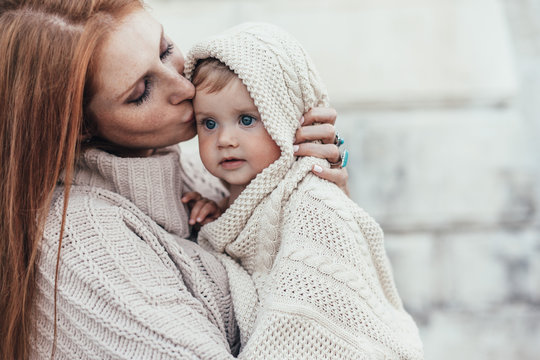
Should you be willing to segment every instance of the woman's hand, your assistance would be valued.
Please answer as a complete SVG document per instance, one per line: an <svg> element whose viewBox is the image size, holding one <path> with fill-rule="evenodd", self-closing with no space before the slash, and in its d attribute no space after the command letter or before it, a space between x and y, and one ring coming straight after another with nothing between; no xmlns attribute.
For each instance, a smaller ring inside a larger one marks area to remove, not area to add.
<svg viewBox="0 0 540 360"><path fill-rule="evenodd" d="M181 199L182 203L187 204L191 211L190 212L189 225L204 225L217 219L222 213L221 209L214 201L207 199L203 197L197 192L189 192L184 194Z"/></svg>
<svg viewBox="0 0 540 360"><path fill-rule="evenodd" d="M310 109L303 117L303 123L300 119L302 126L296 131L295 151L295 155L300 156L312 156L328 160L332 164L340 161L341 157L338 147L334 142L336 133L334 126L337 116L336 110L332 108L324 108L320 107ZM332 182L338 186L349 196L348 183L348 174L346 169L339 166L334 168L326 169L314 165L313 173L322 178Z"/></svg>

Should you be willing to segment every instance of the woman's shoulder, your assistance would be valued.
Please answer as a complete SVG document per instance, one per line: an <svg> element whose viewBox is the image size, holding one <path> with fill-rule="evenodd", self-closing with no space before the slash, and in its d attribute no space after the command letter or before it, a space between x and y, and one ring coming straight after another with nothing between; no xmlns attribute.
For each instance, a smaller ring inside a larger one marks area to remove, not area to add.
<svg viewBox="0 0 540 360"><path fill-rule="evenodd" d="M129 200L123 196L113 191L101 187L82 185L73 185L69 192L69 200L67 210L67 215L71 217L81 214L87 215L91 213L99 216L108 211L114 209L118 210L122 209L135 212L140 212L136 206ZM61 214L64 204L65 186L59 184L54 191L49 211L49 217L54 217Z"/></svg>
<svg viewBox="0 0 540 360"><path fill-rule="evenodd" d="M75 346L81 338L85 341L85 353L94 358L122 358L128 354L141 354L133 357L166 358L209 358L208 353L219 354L212 358L230 358L226 335L226 319L232 318L226 310L233 307L222 305L224 295L217 290L205 268L192 260L190 255L193 251L182 246L179 238L168 232L119 195L104 189L85 186L73 186L70 192L61 246L59 241L62 218L64 189L60 185L55 191L41 244L37 268L39 287L36 315L47 329L52 326L50 314L46 307L52 302L54 293L58 293L58 315L59 321L58 342ZM83 333L74 332L81 324L86 324ZM60 266L55 269L60 248ZM68 348L69 358L77 357ZM58 290L53 286L58 275ZM44 332L50 341L51 334ZM123 331L115 331L120 325ZM103 338L104 331L109 338ZM111 348L110 343L118 344Z"/></svg>
<svg viewBox="0 0 540 360"><path fill-rule="evenodd" d="M114 232L121 232L130 233L143 225L135 226L129 223L145 222L145 214L128 200L120 195L102 188L89 186L73 186L70 190L68 204L65 217L64 238L66 245L70 244L75 237L79 243L88 240L98 242L104 240ZM63 218L65 189L63 185L58 185L54 192L45 224L44 233L44 242L57 243L60 233Z"/></svg>
<svg viewBox="0 0 540 360"><path fill-rule="evenodd" d="M45 226L42 241L40 245L40 272L50 275L54 267L56 255L61 241L61 267L70 273L76 278L84 278L88 286L98 283L106 284L117 292L120 287L129 292L136 292L145 287L153 287L156 282L164 286L183 286L179 269L173 264L168 249L180 258L186 256L179 246L178 238L166 231L125 199L114 193L100 188L84 186L73 186L71 190L63 228L62 239L60 239L60 230L62 226L63 202L64 188L60 187L56 189ZM156 272L160 274L154 279L152 274Z"/></svg>

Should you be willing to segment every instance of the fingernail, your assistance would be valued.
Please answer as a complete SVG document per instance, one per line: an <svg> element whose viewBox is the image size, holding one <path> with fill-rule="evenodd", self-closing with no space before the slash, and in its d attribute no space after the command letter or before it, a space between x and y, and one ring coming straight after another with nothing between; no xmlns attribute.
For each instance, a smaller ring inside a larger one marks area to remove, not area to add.
<svg viewBox="0 0 540 360"><path fill-rule="evenodd" d="M197 220L197 222L201 222L202 220L203 219L199 217L195 220Z"/></svg>
<svg viewBox="0 0 540 360"><path fill-rule="evenodd" d="M322 167L318 165L314 165L313 170L314 172L321 173L323 171Z"/></svg>
<svg viewBox="0 0 540 360"><path fill-rule="evenodd" d="M300 119L300 124L301 126L304 122L305 120L303 115Z"/></svg>
<svg viewBox="0 0 540 360"><path fill-rule="evenodd" d="M191 219L190 218L189 223L190 225L194 225L195 224L195 220Z"/></svg>
<svg viewBox="0 0 540 360"><path fill-rule="evenodd" d="M299 145L293 145L293 150L295 154L299 149Z"/></svg>

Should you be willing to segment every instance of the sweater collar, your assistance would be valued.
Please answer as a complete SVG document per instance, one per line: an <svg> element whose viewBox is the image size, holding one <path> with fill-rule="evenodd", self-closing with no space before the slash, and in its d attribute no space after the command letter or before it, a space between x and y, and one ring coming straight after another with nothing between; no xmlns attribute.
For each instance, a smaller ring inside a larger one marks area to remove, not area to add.
<svg viewBox="0 0 540 360"><path fill-rule="evenodd" d="M118 194L126 198L163 228L168 231L182 237L189 237L189 231L187 210L181 199L183 191L182 170L180 163L180 149L178 145L156 150L152 156L143 158L121 158L97 149L89 149L82 154L77 164L73 182L74 186L88 186L102 188Z"/></svg>

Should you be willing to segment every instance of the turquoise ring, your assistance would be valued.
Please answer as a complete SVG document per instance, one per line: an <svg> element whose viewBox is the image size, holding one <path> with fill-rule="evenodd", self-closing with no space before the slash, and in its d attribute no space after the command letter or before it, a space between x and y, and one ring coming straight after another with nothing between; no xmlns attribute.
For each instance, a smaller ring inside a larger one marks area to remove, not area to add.
<svg viewBox="0 0 540 360"><path fill-rule="evenodd" d="M339 154L339 158L334 162L330 162L331 169L332 168L343 168L347 166L349 158L349 151L345 149L340 149Z"/></svg>
<svg viewBox="0 0 540 360"><path fill-rule="evenodd" d="M342 157L341 168L345 168L347 166L349 158L349 154L348 150L344 150L343 153Z"/></svg>

